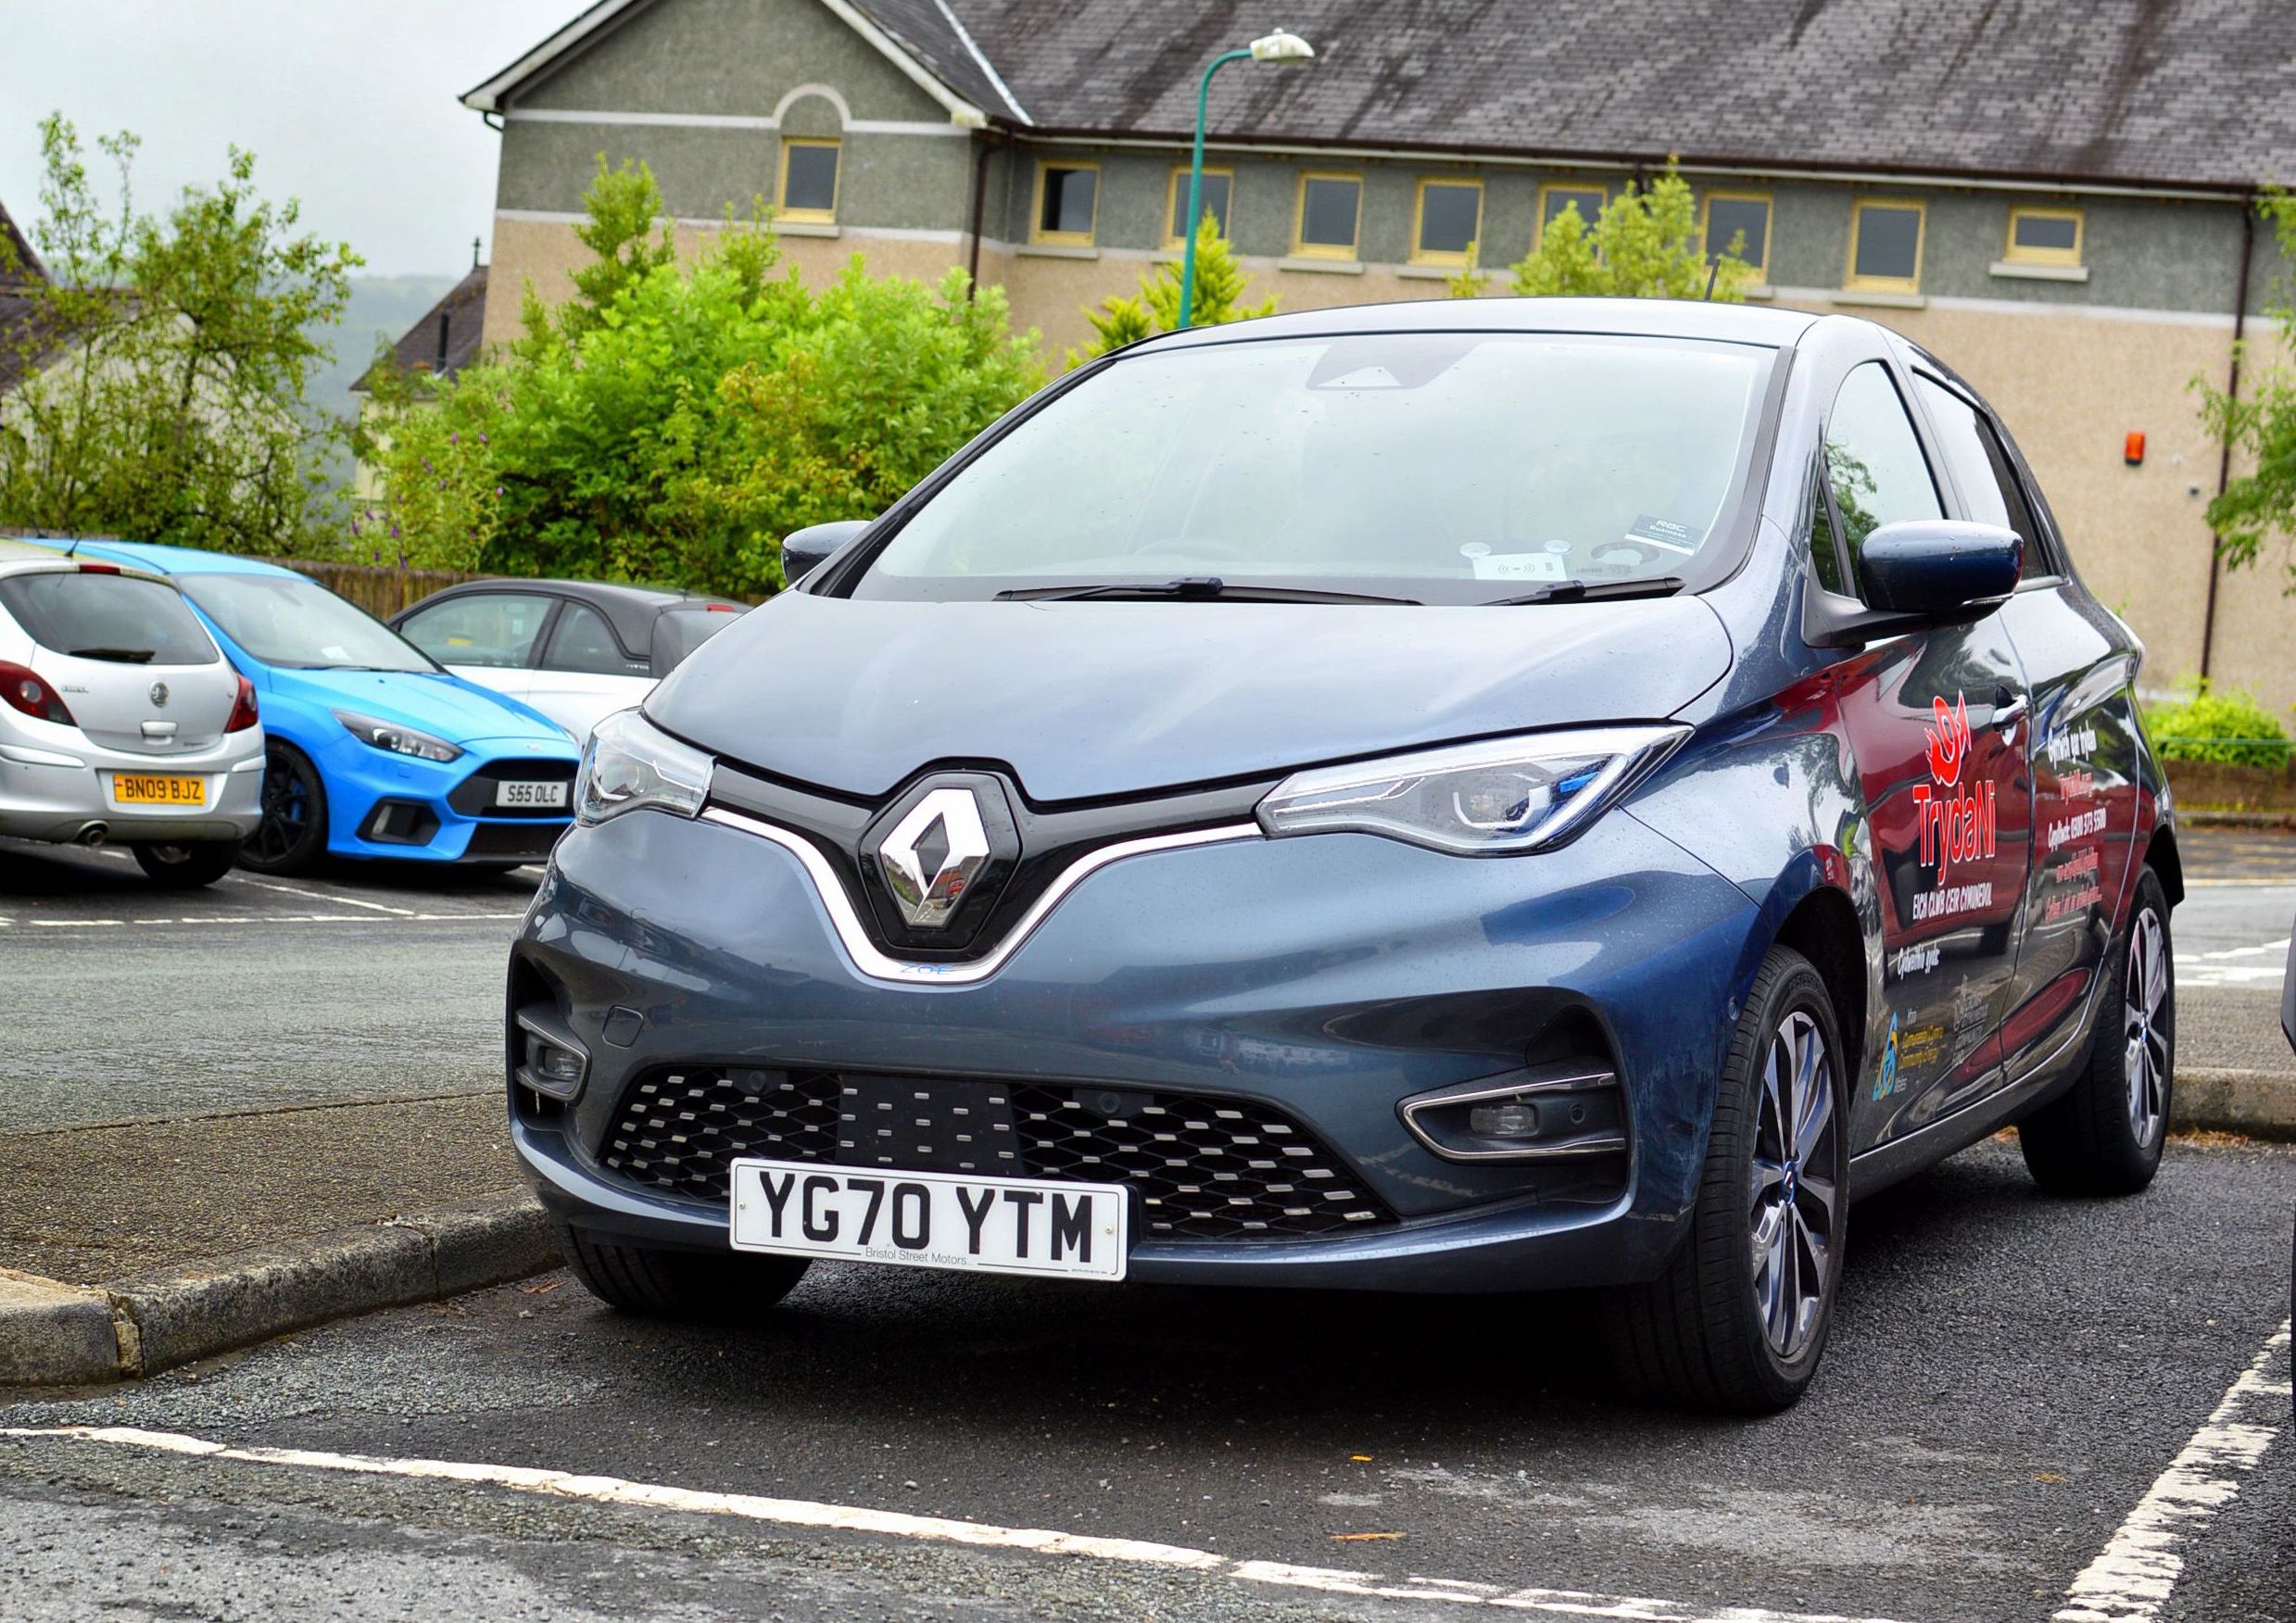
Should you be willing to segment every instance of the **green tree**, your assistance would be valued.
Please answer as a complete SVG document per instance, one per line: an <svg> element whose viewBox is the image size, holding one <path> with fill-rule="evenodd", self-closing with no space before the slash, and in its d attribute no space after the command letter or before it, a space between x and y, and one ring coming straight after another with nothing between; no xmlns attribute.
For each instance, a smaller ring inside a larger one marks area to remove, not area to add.
<svg viewBox="0 0 2296 1623"><path fill-rule="evenodd" d="M359 258L348 246L299 232L299 205L261 200L254 185L254 156L233 147L225 176L211 187L186 187L164 217L136 213L130 185L137 139L124 132L96 142L116 170L120 203L108 209L97 195L76 130L58 114L43 120L42 215L33 234L45 269L22 263L0 237L0 276L24 302L24 314L0 339L21 384L0 401L0 522L56 533L98 533L241 552L326 550L339 535L339 515L319 465L325 446L347 434L347 424L311 409L306 388L329 352L313 334L338 321Z"/></svg>
<svg viewBox="0 0 2296 1623"><path fill-rule="evenodd" d="M1155 266L1142 275L1137 297L1113 296L1086 314L1095 330L1096 340L1067 356L1071 366L1161 332L1178 331L1182 265L1175 261ZM1249 278L1221 233L1217 216L1207 208L1197 227L1192 326L1209 326L1274 314L1279 301L1273 296L1255 306L1241 304Z"/></svg>
<svg viewBox="0 0 2296 1623"><path fill-rule="evenodd" d="M1612 196L1589 223L1572 204L1545 224L1534 250L1512 267L1511 288L1520 296L1638 296L1697 299L1710 296L1716 302L1743 302L1743 285L1753 278L1751 269L1734 252L1724 252L1717 266L1705 256L1695 193L1670 159L1668 167L1646 185Z"/></svg>
<svg viewBox="0 0 2296 1623"><path fill-rule="evenodd" d="M2201 397L2202 417L2211 433L2228 444L2249 471L2235 478L2207 505L2206 517L2218 536L2218 553L2232 569L2256 562L2266 536L2296 537L2296 380L2288 368L2296 361L2296 298L2284 273L2267 307L2277 338L2267 346L2245 339L2238 347L2241 372L2252 380L2245 397L2238 400L2197 376L2189 385ZM2264 194L2257 206L2272 228L2284 260L2296 262L2296 195L2276 189ZM2296 549L2287 550L2283 595L2296 595Z"/></svg>
<svg viewBox="0 0 2296 1623"><path fill-rule="evenodd" d="M1013 336L1002 290L970 291L961 270L934 284L867 275L858 257L830 286L814 294L782 268L773 234L757 221L730 221L707 248L685 262L654 256L647 221L661 209L642 165L636 206L620 173L602 170L591 188L592 264L575 273L576 298L536 320L505 355L392 400L374 449L385 499L360 522L361 543L423 565L654 582L754 597L780 585L779 536L808 522L875 514L1042 381L1031 333ZM631 265L625 249L645 241L650 263Z"/></svg>

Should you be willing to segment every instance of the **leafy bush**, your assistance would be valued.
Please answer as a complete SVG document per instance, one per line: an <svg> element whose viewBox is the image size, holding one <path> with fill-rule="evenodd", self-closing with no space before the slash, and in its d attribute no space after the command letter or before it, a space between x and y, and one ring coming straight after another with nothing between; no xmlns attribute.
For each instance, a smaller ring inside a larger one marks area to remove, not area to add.
<svg viewBox="0 0 2296 1623"><path fill-rule="evenodd" d="M2148 734L2163 759L2214 762L2277 768L2288 763L2296 746L2290 743L2280 723L2245 691L2217 692L2205 680L2196 682L2189 695L2176 701L2145 707Z"/></svg>
<svg viewBox="0 0 2296 1623"><path fill-rule="evenodd" d="M1633 296L1744 302L1743 286L1755 279L1751 268L1733 253L1722 254L1718 267L1707 261L1695 192L1670 160L1668 167L1646 186L1610 197L1592 222L1584 220L1572 204L1545 224L1533 251L1512 267L1511 290L1520 296Z"/></svg>
<svg viewBox="0 0 2296 1623"><path fill-rule="evenodd" d="M1071 366L1159 333L1178 330L1183 265L1174 260L1142 273L1139 297L1109 296L1099 308L1085 311L1097 334L1093 342L1068 354ZM1273 295L1258 305L1243 306L1241 301L1249 279L1220 231L1217 217L1207 208L1198 224L1191 327L1210 326L1274 314L1279 302Z"/></svg>
<svg viewBox="0 0 2296 1623"><path fill-rule="evenodd" d="M1014 337L1001 289L969 290L957 270L936 284L867 275L858 256L834 283L816 294L777 269L780 249L763 223L729 221L712 247L682 264L647 236L662 209L645 169L607 171L601 162L584 237L598 259L575 277L579 297L553 312L528 296L524 336L503 357L432 388L392 384L394 406L368 449L383 475L385 501L361 522L362 538L423 565L515 573L658 582L754 598L781 585L780 535L806 523L876 514L1041 382L1032 333Z"/></svg>

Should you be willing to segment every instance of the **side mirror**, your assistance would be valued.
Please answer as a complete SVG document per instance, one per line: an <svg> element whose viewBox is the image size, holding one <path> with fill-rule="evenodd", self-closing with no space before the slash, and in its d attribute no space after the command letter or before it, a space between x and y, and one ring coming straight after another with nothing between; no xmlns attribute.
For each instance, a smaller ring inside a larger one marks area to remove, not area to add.
<svg viewBox="0 0 2296 1623"><path fill-rule="evenodd" d="M805 527L786 536L781 546L785 585L794 585L842 547L867 529L874 520L850 520L826 522Z"/></svg>
<svg viewBox="0 0 2296 1623"><path fill-rule="evenodd" d="M1990 607L2012 594L2021 576L2023 542L2014 532L1990 525L1942 519L1901 522L1878 527L1866 537L1859 557L1860 585L1866 605L1881 613L1930 617Z"/></svg>

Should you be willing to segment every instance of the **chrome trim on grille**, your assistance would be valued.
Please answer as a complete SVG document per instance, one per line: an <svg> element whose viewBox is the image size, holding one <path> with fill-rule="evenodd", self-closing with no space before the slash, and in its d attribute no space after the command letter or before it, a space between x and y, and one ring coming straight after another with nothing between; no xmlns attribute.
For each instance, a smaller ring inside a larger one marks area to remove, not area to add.
<svg viewBox="0 0 2296 1623"><path fill-rule="evenodd" d="M821 851L802 837L760 818L713 805L701 811L700 818L769 840L793 854L804 868L853 967L870 978L916 985L965 985L989 978L1013 956L1065 897L1093 872L1125 859L1150 853L1265 837L1255 822L1122 840L1090 851L1066 867L1033 902L1001 943L982 959L967 962L915 962L893 958L876 947L842 883Z"/></svg>

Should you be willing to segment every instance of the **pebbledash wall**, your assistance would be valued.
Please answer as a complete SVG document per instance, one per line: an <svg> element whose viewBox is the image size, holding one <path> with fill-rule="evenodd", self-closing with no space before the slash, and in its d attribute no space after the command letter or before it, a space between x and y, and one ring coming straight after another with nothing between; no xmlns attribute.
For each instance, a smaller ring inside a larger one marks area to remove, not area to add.
<svg viewBox="0 0 2296 1623"><path fill-rule="evenodd" d="M2086 581L2145 638L2148 686L2165 687L2207 665L2219 680L2252 687L2275 711L2296 702L2296 601L2281 597L2278 560L2218 577L2210 628L2211 537L2202 509L2218 485L2220 447L2202 432L2189 382L2227 377L2243 239L2243 202L2221 194L2100 187L2063 189L1916 176L1792 176L1684 168L1700 192L1762 195L1771 206L1757 296L1796 308L1863 316L1893 326L1957 367L2001 410L2045 484ZM1171 144L1057 139L968 129L816 0L680 0L649 9L518 93L504 109L486 343L514 337L522 283L559 299L585 252L572 233L598 158L648 162L689 251L734 211L777 203L786 140L834 140L839 145L833 219L777 223L788 262L817 283L860 254L873 272L931 278L977 261L980 281L1005 286L1018 324L1041 329L1049 363L1091 334L1084 311L1109 295L1133 291L1144 268L1171 257L1172 185L1188 154ZM1456 265L1414 263L1415 203L1423 180L1481 182L1480 259L1493 294L1535 239L1545 198L1555 187L1613 193L1633 182L1632 168L1333 148L1291 150L1213 140L1206 163L1233 176L1226 229L1252 276L1251 298L1277 296L1285 310L1439 296ZM1860 200L1915 202L1923 211L1916 289L1851 289L1852 215ZM1297 238L1301 179L1310 173L1360 179L1357 244L1351 258L1301 254ZM2077 264L2012 263L2010 211L2027 206L2079 212ZM1091 231L1040 241L1041 174L1046 164L1095 170ZM2266 231L2249 233L2249 333L2283 270ZM2147 436L2140 466L2123 459L2129 432Z"/></svg>

